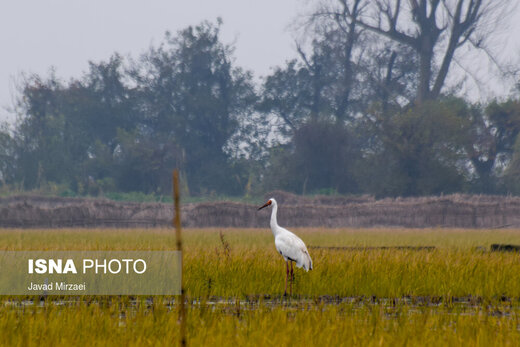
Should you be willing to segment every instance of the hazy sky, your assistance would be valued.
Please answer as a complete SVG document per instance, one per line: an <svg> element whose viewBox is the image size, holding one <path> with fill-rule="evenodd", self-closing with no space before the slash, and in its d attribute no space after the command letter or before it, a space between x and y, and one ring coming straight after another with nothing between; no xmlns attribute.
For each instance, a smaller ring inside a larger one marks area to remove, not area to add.
<svg viewBox="0 0 520 347"><path fill-rule="evenodd" d="M0 45L2 53L0 59L0 119L6 119L7 113L3 108L10 105L14 92L14 81L21 72L31 72L46 75L51 66L56 67L57 75L67 80L71 77L78 77L88 69L88 61L106 60L114 52L136 57L153 43L158 45L167 30L174 32L207 19L215 22L219 16L223 19L222 38L225 43L235 43L236 48L235 55L238 65L254 71L256 76L268 74L272 66L278 65L294 55L292 35L287 28L302 9L302 0L223 0L219 1L201 0L178 1L174 0L51 0L6 0L0 2Z"/></svg>
<svg viewBox="0 0 520 347"><path fill-rule="evenodd" d="M161 41L166 30L174 32L207 19L214 22L219 15L223 20L222 37L225 43L234 42L236 47L235 55L238 65L253 70L256 77L268 74L271 67L282 64L285 60L295 56L293 36L288 28L311 0L222 0L218 1L204 0L178 1L174 0L5 0L0 2L0 45L2 52L0 60L0 120L6 119L8 113L3 108L11 105L16 77L22 72L36 73L46 75L51 66L56 67L57 75L67 80L71 77L79 77L88 67L88 60L98 61L107 59L115 52L136 57L153 43L157 44ZM512 21L514 27L504 33L506 50L517 57L520 53L520 13L515 13Z"/></svg>

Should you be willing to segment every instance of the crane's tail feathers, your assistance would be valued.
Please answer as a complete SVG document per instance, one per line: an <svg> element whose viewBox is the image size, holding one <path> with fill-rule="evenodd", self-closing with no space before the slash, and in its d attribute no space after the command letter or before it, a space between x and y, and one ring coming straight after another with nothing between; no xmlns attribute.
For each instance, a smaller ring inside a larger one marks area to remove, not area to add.
<svg viewBox="0 0 520 347"><path fill-rule="evenodd" d="M302 261L296 263L296 267L298 268L302 268L306 271L312 270L312 262L309 257L305 259L302 259Z"/></svg>
<svg viewBox="0 0 520 347"><path fill-rule="evenodd" d="M311 259L310 258L309 256L309 260L308 264L304 264L307 266L305 266L305 270L308 271L313 269L313 264Z"/></svg>
<svg viewBox="0 0 520 347"><path fill-rule="evenodd" d="M313 265L312 260L310 256L306 250L304 252L304 258L302 262L303 268L307 271L311 270L313 269Z"/></svg>

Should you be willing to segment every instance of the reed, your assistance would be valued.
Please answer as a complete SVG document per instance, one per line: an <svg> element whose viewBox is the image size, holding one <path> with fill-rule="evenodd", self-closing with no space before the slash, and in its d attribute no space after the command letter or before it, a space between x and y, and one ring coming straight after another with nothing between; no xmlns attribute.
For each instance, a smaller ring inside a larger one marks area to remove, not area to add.
<svg viewBox="0 0 520 347"><path fill-rule="evenodd" d="M325 228L368 227L445 228L501 228L520 227L520 197L504 196L482 196L457 194L437 197L399 198L389 198L378 200L365 196L359 197L334 197L318 196L310 198L298 196L282 192L273 192L271 197L280 198L279 220L282 225L292 227L318 227ZM49 228L66 227L165 227L171 224L173 216L170 204L156 203L119 202L102 199L15 196L7 198L0 198L0 227L13 227L30 228L45 227ZM206 202L195 204L184 204L182 208L183 225L187 227L233 227L248 228L268 226L268 211L257 211L254 205L236 202Z"/></svg>

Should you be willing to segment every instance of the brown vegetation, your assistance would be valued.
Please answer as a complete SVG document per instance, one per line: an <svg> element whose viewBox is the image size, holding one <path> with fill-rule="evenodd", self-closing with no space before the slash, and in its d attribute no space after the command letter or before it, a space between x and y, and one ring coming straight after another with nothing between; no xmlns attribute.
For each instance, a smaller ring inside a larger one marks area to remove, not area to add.
<svg viewBox="0 0 520 347"><path fill-rule="evenodd" d="M377 200L371 197L329 197L325 196L301 197L288 193L275 191L266 195L277 199L281 206L278 218L280 224L290 227L402 227L419 228L428 227L487 228L520 227L520 197L462 195L458 194L436 197L406 198L389 198ZM172 205L161 203L116 202L104 199L65 198L25 196L16 196L0 199L0 227L146 227L169 226L173 216ZM188 227L269 227L269 218L270 210L257 211L256 206L233 202L212 202L210 203L186 204L182 206L183 224Z"/></svg>

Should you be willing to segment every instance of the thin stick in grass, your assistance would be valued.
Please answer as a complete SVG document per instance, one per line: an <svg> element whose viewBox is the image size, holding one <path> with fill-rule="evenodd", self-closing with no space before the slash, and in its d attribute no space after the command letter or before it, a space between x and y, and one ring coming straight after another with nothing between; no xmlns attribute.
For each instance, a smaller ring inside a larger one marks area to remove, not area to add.
<svg viewBox="0 0 520 347"><path fill-rule="evenodd" d="M181 232L180 201L179 182L178 175L178 171L176 168L173 172L173 186L174 208L175 212L174 217L173 224L176 230L176 245L177 249L180 253L181 261L181 269L182 267L182 243ZM180 336L180 346L187 346L186 333L186 322L185 299L185 293L182 278L182 272L181 275L181 291L179 305Z"/></svg>

